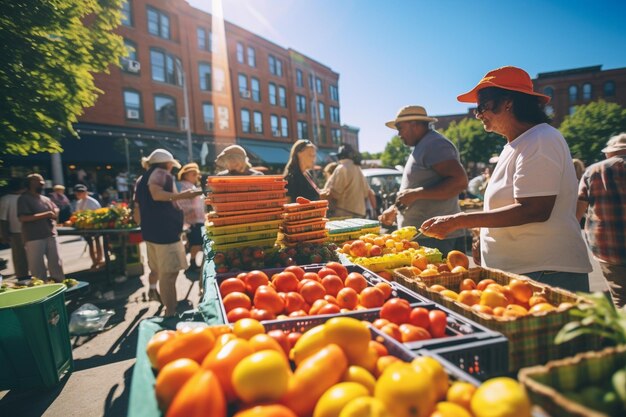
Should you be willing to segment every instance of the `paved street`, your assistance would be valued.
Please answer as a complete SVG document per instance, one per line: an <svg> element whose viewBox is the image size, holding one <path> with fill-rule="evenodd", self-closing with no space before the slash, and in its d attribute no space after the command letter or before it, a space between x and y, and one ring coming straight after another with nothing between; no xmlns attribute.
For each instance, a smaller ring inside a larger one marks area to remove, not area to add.
<svg viewBox="0 0 626 417"><path fill-rule="evenodd" d="M65 382L56 388L50 390L0 391L0 416L20 417L25 416L61 416L65 417L80 416L125 416L127 412L129 393L136 349L138 325L141 320L161 313L160 304L147 301L147 275L110 285L106 281L103 273L84 273L91 263L85 248L85 242L75 237L66 236L61 238L62 255L67 276L91 282L91 292L81 300L70 302L68 310L72 311L85 302L90 302L101 308L114 310L115 314L110 320L107 330L91 336L72 337L75 370ZM184 311L196 306L199 299L199 291L196 274L188 278L182 271L178 280L178 298L184 300L179 303L179 310ZM594 271L591 275L591 285L593 291L605 289L598 264L594 262ZM10 259L10 250L0 250L0 257ZM3 272L5 276L10 276L13 272L10 265Z"/></svg>

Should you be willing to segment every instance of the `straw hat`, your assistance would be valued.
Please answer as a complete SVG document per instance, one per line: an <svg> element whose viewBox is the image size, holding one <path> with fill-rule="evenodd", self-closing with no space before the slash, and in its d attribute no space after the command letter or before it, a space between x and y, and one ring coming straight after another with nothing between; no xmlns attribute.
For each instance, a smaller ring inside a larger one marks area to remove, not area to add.
<svg viewBox="0 0 626 417"><path fill-rule="evenodd" d="M159 163L163 163L172 162L176 168L181 168L180 164L173 156L170 152L164 149L159 148L155 150L147 157L142 157L141 162L142 166L147 169L151 165Z"/></svg>
<svg viewBox="0 0 626 417"><path fill-rule="evenodd" d="M609 139L606 147L602 149L602 153L609 153L618 152L626 149L626 133L622 133L613 137Z"/></svg>
<svg viewBox="0 0 626 417"><path fill-rule="evenodd" d="M422 121L435 122L439 119L432 117L428 116L426 111L424 107L415 105L407 106L400 109L396 116L395 120L390 121L385 123L386 126L392 129L396 129L396 124L400 122L407 121Z"/></svg>
<svg viewBox="0 0 626 417"><path fill-rule="evenodd" d="M178 180L181 181L185 173L192 172L200 172L199 167L197 163L189 163L185 165L184 165L178 173Z"/></svg>
<svg viewBox="0 0 626 417"><path fill-rule="evenodd" d="M478 103L478 92L483 89L489 87L496 87L507 90L515 91L538 97L543 104L547 104L550 100L549 96L538 93L533 90L533 84L531 79L527 72L519 68L511 66L506 66L488 72L472 90L457 97L459 102Z"/></svg>
<svg viewBox="0 0 626 417"><path fill-rule="evenodd" d="M59 190L64 191L65 189L66 188L62 185L59 184L55 185L54 184L53 190Z"/></svg>

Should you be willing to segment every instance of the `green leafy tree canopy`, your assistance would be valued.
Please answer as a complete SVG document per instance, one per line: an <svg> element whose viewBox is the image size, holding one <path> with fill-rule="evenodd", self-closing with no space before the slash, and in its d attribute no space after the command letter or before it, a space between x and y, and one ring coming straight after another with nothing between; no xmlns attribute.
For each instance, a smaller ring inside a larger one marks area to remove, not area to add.
<svg viewBox="0 0 626 417"><path fill-rule="evenodd" d="M600 149L605 147L607 140L612 136L626 131L626 109L617 104L601 100L576 107L574 113L566 117L560 126L560 130L568 143L573 157L581 159L588 165L605 158Z"/></svg>
<svg viewBox="0 0 626 417"><path fill-rule="evenodd" d="M392 167L399 165L404 166L408 157L411 152L411 148L404 145L403 141L399 136L395 135L387 144L384 150L381 155L380 159L383 166Z"/></svg>
<svg viewBox="0 0 626 417"><path fill-rule="evenodd" d="M482 122L474 118L465 118L458 122L454 121L441 133L457 145L462 163L466 165L470 162L478 163L479 162L487 163L491 156L500 154L506 141L503 137L494 133L486 132L483 127Z"/></svg>
<svg viewBox="0 0 626 417"><path fill-rule="evenodd" d="M85 108L94 105L100 90L95 86L92 73L107 72L110 64L118 64L119 58L125 54L123 39L111 31L120 24L122 0L52 0L40 1L14 0L4 2L0 19L0 42L3 46L3 56L0 62L0 137L4 145L0 153L24 155L40 152L58 152L61 148L58 139L67 132L76 135L72 127Z"/></svg>

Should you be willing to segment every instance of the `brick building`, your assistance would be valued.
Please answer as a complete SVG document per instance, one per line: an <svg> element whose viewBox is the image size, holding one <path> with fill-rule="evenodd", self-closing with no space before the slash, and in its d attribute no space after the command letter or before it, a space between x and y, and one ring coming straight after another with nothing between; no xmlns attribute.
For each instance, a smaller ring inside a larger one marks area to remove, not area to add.
<svg viewBox="0 0 626 417"><path fill-rule="evenodd" d="M62 176L71 183L76 171L82 169L92 175L101 189L100 179L106 176L113 177L115 172L130 169L132 174L139 174L139 158L159 147L167 148L182 162L187 162L191 147L192 158L211 173L216 155L226 146L236 143L247 149L253 164L281 170L288 158L292 144L299 138L309 139L318 145L318 163L325 163L341 142L340 106L338 85L339 75L330 68L294 50L284 48L244 29L191 6L184 0L126 0L123 6L122 25L116 30L124 39L129 55L121 60L121 67L111 66L109 74L95 74L95 83L103 92L94 107L86 109L75 127L82 140L67 138L62 140L64 151L56 165L62 167ZM51 172L44 167L51 157L47 153L30 157L27 168L32 170L32 160L39 161L41 172L55 176L54 167Z"/></svg>
<svg viewBox="0 0 626 417"><path fill-rule="evenodd" d="M558 127L567 115L572 113L576 105L580 105L601 99L626 106L626 68L603 70L601 65L541 73L533 80L535 90L551 97L551 101L545 111L552 117L554 126ZM436 116L439 120L436 124L436 128L440 130L446 129L452 121L458 121L468 117L473 117L472 108L467 113L450 115Z"/></svg>

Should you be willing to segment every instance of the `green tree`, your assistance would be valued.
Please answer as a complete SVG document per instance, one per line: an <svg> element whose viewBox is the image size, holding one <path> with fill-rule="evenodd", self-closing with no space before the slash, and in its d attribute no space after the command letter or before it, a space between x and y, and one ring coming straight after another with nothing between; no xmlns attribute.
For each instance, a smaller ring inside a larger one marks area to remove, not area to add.
<svg viewBox="0 0 626 417"><path fill-rule="evenodd" d="M490 133L485 131L480 121L473 118L465 118L458 122L454 121L441 133L457 145L462 163L466 165L470 162L476 163L480 162L487 163L490 157L500 153L506 141L503 137L494 133Z"/></svg>
<svg viewBox="0 0 626 417"><path fill-rule="evenodd" d="M366 151L362 152L361 151L361 156L362 160L367 160L380 159L382 152L375 153L371 153Z"/></svg>
<svg viewBox="0 0 626 417"><path fill-rule="evenodd" d="M581 159L588 165L605 158L601 151L610 137L622 132L626 132L626 109L617 104L601 100L584 105L577 106L574 113L566 117L559 128L569 145L573 157Z"/></svg>
<svg viewBox="0 0 626 417"><path fill-rule="evenodd" d="M0 140L4 143L0 153L24 155L40 152L56 152L61 150L59 139L68 133L76 135L72 126L85 108L93 105L101 91L94 84L93 73L108 72L109 64L118 64L119 58L125 54L123 39L111 31L120 24L122 0L50 0L42 1L14 0L2 2L2 13L0 17L0 44L4 45L0 67Z"/></svg>
<svg viewBox="0 0 626 417"><path fill-rule="evenodd" d="M408 157L411 152L411 148L407 147L399 136L395 135L387 144L380 158L383 166L392 167L399 165L404 166Z"/></svg>

